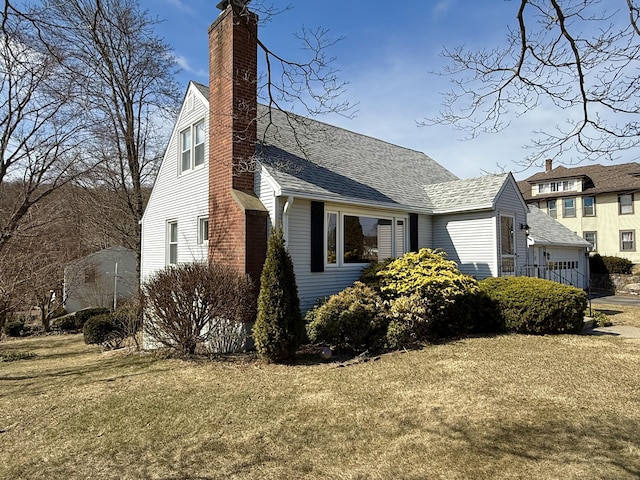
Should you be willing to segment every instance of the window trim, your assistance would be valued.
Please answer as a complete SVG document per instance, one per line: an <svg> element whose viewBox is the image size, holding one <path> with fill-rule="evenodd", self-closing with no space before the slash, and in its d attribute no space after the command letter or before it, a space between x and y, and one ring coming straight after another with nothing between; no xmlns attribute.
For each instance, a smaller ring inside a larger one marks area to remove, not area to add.
<svg viewBox="0 0 640 480"><path fill-rule="evenodd" d="M551 199L547 200L547 214L552 218L557 219L557 199ZM554 208L553 209L550 207L550 203L553 203Z"/></svg>
<svg viewBox="0 0 640 480"><path fill-rule="evenodd" d="M619 233L619 239L620 243L619 245L620 249L620 252L635 252L636 250L636 240L635 229L629 229L625 230L620 230ZM624 245L623 236L626 232L631 234L631 248L627 249L622 248Z"/></svg>
<svg viewBox="0 0 640 480"><path fill-rule="evenodd" d="M402 227L402 248L403 254L409 252L410 245L408 243L410 239L409 222L409 215L399 215L397 216L384 213L369 212L354 210L341 210L333 208L325 209L324 216L324 226L323 230L324 244L324 267L330 269L346 267L360 267L368 265L371 262L346 262L344 259L344 221L345 217L365 217L377 220L387 220L391 222L392 231L391 236L392 243L391 248L392 258L398 258L398 229ZM329 233L329 215L336 215L336 261L330 264L328 259L329 249L328 235ZM378 262L385 259L378 258Z"/></svg>
<svg viewBox="0 0 640 480"><path fill-rule="evenodd" d="M204 116L187 127L180 130L179 133L178 146L179 154L178 171L180 175L202 168L206 163L206 154L205 150L206 136L206 129L205 118ZM196 164L196 148L202 145L203 156L202 163ZM197 129L202 123L204 135L201 142L196 143L197 135ZM187 132L189 133L190 143L189 149L184 149L184 136ZM187 151L189 152L189 168L184 168L184 156Z"/></svg>
<svg viewBox="0 0 640 480"><path fill-rule="evenodd" d="M634 213L634 197L633 193L626 193L624 194L619 194L618 197L618 207L619 215L633 215ZM621 201L623 197L630 197L630 203L627 205L623 205ZM627 207L631 207L629 212L623 212L623 206Z"/></svg>
<svg viewBox="0 0 640 480"><path fill-rule="evenodd" d="M574 197L566 197L562 199L562 214L563 218L575 218L576 216L576 198ZM573 202L573 208L572 206L573 214L569 214L566 212L571 211L571 209L567 209L566 204L566 202L570 200Z"/></svg>
<svg viewBox="0 0 640 480"><path fill-rule="evenodd" d="M166 223L166 257L165 259L166 265L178 265L178 260L179 255L178 248L179 243L178 240L178 219L174 220L168 220ZM176 260L172 261L172 248L175 244L175 259ZM175 226L175 240L172 240L172 227Z"/></svg>
<svg viewBox="0 0 640 480"><path fill-rule="evenodd" d="M517 259L517 238L515 229L516 221L515 214L500 214L499 218L500 226L499 224L500 246L500 276L514 276L517 264L516 257ZM513 251L512 253L505 253L505 248L503 240L503 219L507 218L511 220L511 228L510 232ZM513 271L504 272L505 260L509 260L513 265Z"/></svg>
<svg viewBox="0 0 640 480"><path fill-rule="evenodd" d="M582 216L585 217L595 217L596 215L596 200L595 196L584 196L586 197L582 197L582 205L583 209ZM591 199L593 204L589 207L592 209L591 213L587 213L587 207L585 204L585 200L588 200L586 199Z"/></svg>
<svg viewBox="0 0 640 480"><path fill-rule="evenodd" d="M592 244L590 251L597 251L597 231L583 231L583 235L582 235L585 240ZM590 242L587 238L588 233L589 234L593 234L594 241Z"/></svg>
<svg viewBox="0 0 640 480"><path fill-rule="evenodd" d="M209 216L200 216L197 220L197 241L198 245L203 246L208 245L208 228ZM206 229L205 227L206 224Z"/></svg>

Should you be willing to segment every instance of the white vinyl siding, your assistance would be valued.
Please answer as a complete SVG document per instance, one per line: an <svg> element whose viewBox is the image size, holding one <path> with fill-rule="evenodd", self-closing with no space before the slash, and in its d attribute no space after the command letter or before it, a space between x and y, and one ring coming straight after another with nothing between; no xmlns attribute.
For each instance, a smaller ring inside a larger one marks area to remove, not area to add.
<svg viewBox="0 0 640 480"><path fill-rule="evenodd" d="M182 109L166 149L142 222L142 242L141 283L149 278L153 273L164 268L167 260L166 251L166 230L168 221L178 221L178 238L177 257L180 262L207 260L207 250L206 243L198 245L198 218L208 217L208 161L192 175L179 175L180 165L180 132L204 118L206 125L207 117L207 109L201 95L191 85L189 93L193 93L194 102L192 110ZM204 155L208 154L207 141L204 145Z"/></svg>
<svg viewBox="0 0 640 480"><path fill-rule="evenodd" d="M447 252L447 259L455 261L461 272L474 276L480 279L498 275L496 260L496 230L493 212L470 213L433 216L433 248L439 248Z"/></svg>

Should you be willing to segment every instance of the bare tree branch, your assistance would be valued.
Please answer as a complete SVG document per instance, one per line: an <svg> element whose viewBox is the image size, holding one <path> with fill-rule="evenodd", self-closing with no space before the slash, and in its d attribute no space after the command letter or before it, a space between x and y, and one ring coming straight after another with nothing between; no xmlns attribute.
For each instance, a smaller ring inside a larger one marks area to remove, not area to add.
<svg viewBox="0 0 640 480"><path fill-rule="evenodd" d="M558 116L566 120L532 133L532 138L524 141L532 153L520 162L524 166L540 163L543 158L565 155L567 163L598 159L613 159L622 152L640 145L640 124L635 116L640 110L640 84L637 73L640 60L640 30L637 25L640 9L635 0L626 0L613 11L611 2L600 0L520 0L514 28L508 31L506 46L492 50L468 51L463 47L443 50L442 55L450 61L442 73L451 76L453 89L445 94L442 111L436 116L425 120L422 125L449 124L467 132L472 137L485 133L502 131L509 126L512 119L525 115L536 108L558 110Z"/></svg>

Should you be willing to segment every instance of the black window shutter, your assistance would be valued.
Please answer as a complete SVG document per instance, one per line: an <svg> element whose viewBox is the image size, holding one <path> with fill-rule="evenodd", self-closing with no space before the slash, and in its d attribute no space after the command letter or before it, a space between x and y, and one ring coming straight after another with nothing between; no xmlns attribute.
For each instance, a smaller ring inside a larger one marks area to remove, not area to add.
<svg viewBox="0 0 640 480"><path fill-rule="evenodd" d="M414 213L409 213L409 233L410 251L414 252L418 252L418 215Z"/></svg>
<svg viewBox="0 0 640 480"><path fill-rule="evenodd" d="M324 203L312 201L311 204L311 230L310 234L311 256L311 272L324 272Z"/></svg>

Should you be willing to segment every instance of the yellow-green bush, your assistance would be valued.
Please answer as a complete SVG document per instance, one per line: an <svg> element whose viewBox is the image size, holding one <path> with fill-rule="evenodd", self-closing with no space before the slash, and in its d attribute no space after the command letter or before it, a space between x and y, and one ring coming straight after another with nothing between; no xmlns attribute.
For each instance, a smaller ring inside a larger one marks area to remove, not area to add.
<svg viewBox="0 0 640 480"><path fill-rule="evenodd" d="M576 333L580 332L583 326L583 317L587 302L587 297L584 291L574 287L542 279L526 277L500 277L484 279L479 283L481 291L485 292L494 303L508 331L519 333L538 334Z"/></svg>
<svg viewBox="0 0 640 480"><path fill-rule="evenodd" d="M392 262L384 269L377 273L381 277L380 288L382 295L387 299L392 300L402 297L410 297L416 295L424 299L428 299L433 318L432 319L431 332L444 335L461 333L468 330L475 321L473 314L474 299L479 290L477 281L471 276L463 274L459 271L455 262L446 259L446 252L424 248L417 252L410 252Z"/></svg>
<svg viewBox="0 0 640 480"><path fill-rule="evenodd" d="M325 343L342 350L353 351L362 351L368 349L378 350L383 346L388 322L384 312L384 308L382 300L374 290L360 282L356 282L354 285L331 297L325 302L316 306L306 314L305 318L309 340L314 343Z"/></svg>

